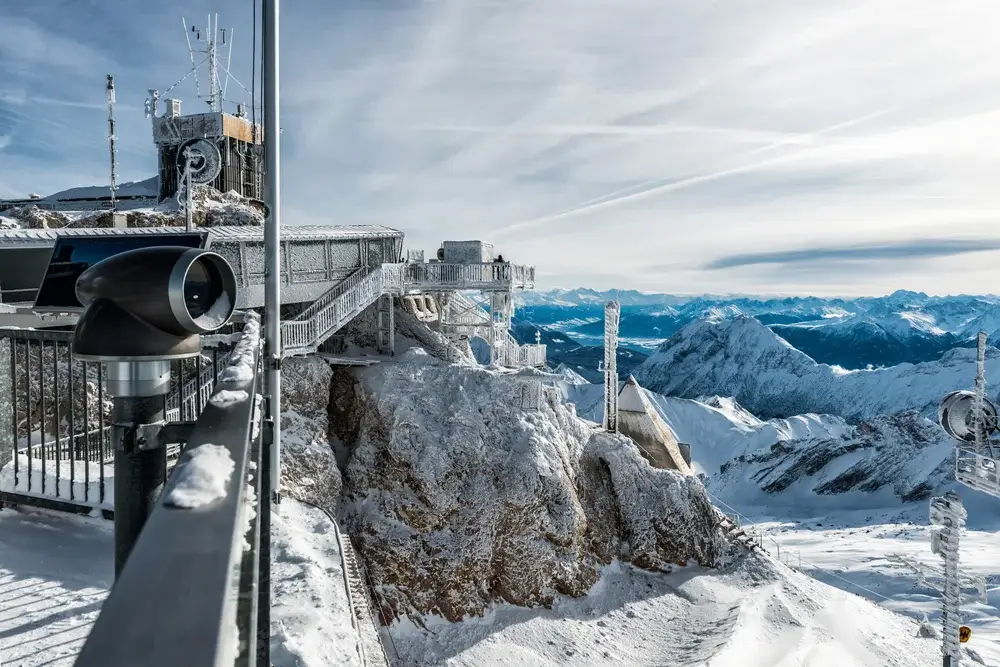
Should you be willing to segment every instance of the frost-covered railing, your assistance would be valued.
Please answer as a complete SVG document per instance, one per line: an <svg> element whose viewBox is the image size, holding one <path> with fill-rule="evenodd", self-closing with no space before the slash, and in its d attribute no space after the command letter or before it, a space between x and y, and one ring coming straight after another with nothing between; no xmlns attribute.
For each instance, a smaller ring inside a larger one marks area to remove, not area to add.
<svg viewBox="0 0 1000 667"><path fill-rule="evenodd" d="M504 331L501 338L496 343L497 361L500 365L513 368L526 367L538 367L545 366L547 349L545 344L532 344L520 345L509 331Z"/></svg>
<svg viewBox="0 0 1000 667"><path fill-rule="evenodd" d="M987 455L988 451L979 453L971 449L956 448L955 472L957 481L977 490L996 496L1000 496L1000 477L998 477L997 460Z"/></svg>
<svg viewBox="0 0 1000 667"><path fill-rule="evenodd" d="M402 288L402 265L387 264L371 269L361 269L333 288L293 320L282 322L282 346L285 355L300 355L315 352L322 343L384 294L399 292Z"/></svg>
<svg viewBox="0 0 1000 667"><path fill-rule="evenodd" d="M490 321L490 315L482 306L463 294L456 292L449 295L451 312L447 316L447 325L457 327L477 328L482 327L489 327Z"/></svg>
<svg viewBox="0 0 1000 667"><path fill-rule="evenodd" d="M535 286L535 267L500 262L463 264L430 263L405 263L405 284L407 288L422 289L478 289L487 290L531 289Z"/></svg>
<svg viewBox="0 0 1000 667"><path fill-rule="evenodd" d="M169 478L122 571L109 594L77 660L76 667L229 667L233 665L269 665L270 545L269 428L262 428L262 402L258 396L261 350L260 323L256 315L251 315L213 394L192 427L183 455Z"/></svg>
<svg viewBox="0 0 1000 667"><path fill-rule="evenodd" d="M111 443L110 397L104 394L103 364L77 359L71 349L72 331L0 328L0 470L0 503L29 504L64 511L89 512L96 508L111 512L110 475L115 453ZM221 368L228 363L228 352L206 346L204 354L194 359L176 361L172 363L173 389L166 399L166 421L193 421L208 401ZM178 447L170 446L167 451L169 461L177 457Z"/></svg>

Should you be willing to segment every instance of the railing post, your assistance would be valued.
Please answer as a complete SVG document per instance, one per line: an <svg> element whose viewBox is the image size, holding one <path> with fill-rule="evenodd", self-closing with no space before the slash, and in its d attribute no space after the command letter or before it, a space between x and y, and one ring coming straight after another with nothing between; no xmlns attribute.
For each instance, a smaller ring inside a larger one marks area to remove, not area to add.
<svg viewBox="0 0 1000 667"><path fill-rule="evenodd" d="M158 497L166 480L166 450L159 445L155 432L146 428L165 420L166 395L170 385L170 361L147 362L115 362L107 364L108 393L113 396L112 417L115 481L114 495L115 507L114 523L115 531L115 578L119 577L147 519L155 506Z"/></svg>
<svg viewBox="0 0 1000 667"><path fill-rule="evenodd" d="M257 664L261 667L270 667L269 649L270 645L270 623L271 589L270 567L271 561L271 523L272 487L271 453L274 434L271 408L266 398L262 417L261 448L259 467L261 492L259 500L260 522L258 602L256 635L257 639L256 652Z"/></svg>
<svg viewBox="0 0 1000 667"><path fill-rule="evenodd" d="M17 460L16 395L16 375L15 342L12 338L0 337L0 468L10 460L14 461L15 478L17 471Z"/></svg>

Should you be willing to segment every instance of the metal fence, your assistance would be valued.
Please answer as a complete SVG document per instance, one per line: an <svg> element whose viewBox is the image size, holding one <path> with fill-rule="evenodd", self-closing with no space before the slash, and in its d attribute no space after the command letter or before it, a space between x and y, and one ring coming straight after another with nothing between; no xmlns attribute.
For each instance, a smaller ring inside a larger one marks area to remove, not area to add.
<svg viewBox="0 0 1000 667"><path fill-rule="evenodd" d="M270 532L271 500L269 452L272 429L264 419L265 407L260 397L261 355L259 319L252 315L232 357L235 367L221 379L192 427L183 453L161 493L75 662L75 667L175 667L269 666L270 590ZM234 466L221 497L194 508L171 505L172 491L184 482L186 466L193 466L197 476L199 451L211 451L215 457L220 446ZM253 374L248 378L244 366L250 366Z"/></svg>
<svg viewBox="0 0 1000 667"><path fill-rule="evenodd" d="M0 329L0 502L35 505L82 512L101 507L110 515L113 491L111 482L114 457L110 420L111 398L104 393L103 364L76 359L71 349L72 331L54 330ZM221 347L211 347L201 357L173 362L173 388L167 398L167 421L193 421L200 414L212 391L217 375L228 361L228 353ZM167 449L168 460L175 461L180 449L175 446Z"/></svg>

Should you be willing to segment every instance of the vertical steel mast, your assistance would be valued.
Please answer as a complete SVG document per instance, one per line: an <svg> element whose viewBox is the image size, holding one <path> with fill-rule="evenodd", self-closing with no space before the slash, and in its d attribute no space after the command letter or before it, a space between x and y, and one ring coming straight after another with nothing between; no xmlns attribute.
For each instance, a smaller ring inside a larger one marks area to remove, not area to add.
<svg viewBox="0 0 1000 667"><path fill-rule="evenodd" d="M108 134L110 158L110 202L112 212L117 211L116 194L117 187L116 156L116 132L114 116L115 92L113 75L107 74L106 96L108 108Z"/></svg>
<svg viewBox="0 0 1000 667"><path fill-rule="evenodd" d="M281 387L280 370L282 351L280 335L280 144L279 81L279 0L264 0L263 21L264 96L264 142L266 157L266 197L267 217L264 231L265 253L265 350L267 366L266 379L273 433L270 462L271 486L275 503L280 503L280 443Z"/></svg>

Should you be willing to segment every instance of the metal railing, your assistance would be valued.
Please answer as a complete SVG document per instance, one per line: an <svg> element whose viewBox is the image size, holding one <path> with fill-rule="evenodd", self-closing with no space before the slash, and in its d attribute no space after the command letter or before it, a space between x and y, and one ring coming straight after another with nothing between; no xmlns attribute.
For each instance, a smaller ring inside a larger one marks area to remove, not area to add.
<svg viewBox="0 0 1000 667"><path fill-rule="evenodd" d="M286 355L307 354L315 352L322 343L384 294L402 291L402 265L385 264L370 270L361 269L330 290L293 320L281 323L283 351Z"/></svg>
<svg viewBox="0 0 1000 667"><path fill-rule="evenodd" d="M980 491L996 496L1000 496L1000 479L997 460L989 455L989 448L982 452L978 452L972 449L956 447L955 472L956 480L965 485Z"/></svg>
<svg viewBox="0 0 1000 667"><path fill-rule="evenodd" d="M231 382L221 381L191 429L183 455L169 478L102 609L75 663L76 667L216 667L269 665L270 545L269 428L262 428L262 401L258 400L261 353L259 318L251 314L232 358L237 365L252 359L252 378L241 372L228 373ZM170 505L171 492L183 481L188 465L197 468L196 455L203 447L223 447L234 468L225 485L225 495L202 506L182 508Z"/></svg>
<svg viewBox="0 0 1000 667"><path fill-rule="evenodd" d="M545 344L532 344L520 345L509 330L505 330L501 339L496 342L497 356L498 363L503 366L514 368L527 367L540 367L546 364L547 348Z"/></svg>
<svg viewBox="0 0 1000 667"><path fill-rule="evenodd" d="M450 290L461 289L501 289L532 289L535 282L535 267L495 262L490 263L456 264L434 263L421 263L405 264L404 283L406 287L434 289L441 288Z"/></svg>
<svg viewBox="0 0 1000 667"><path fill-rule="evenodd" d="M27 504L79 512L100 508L110 512L112 499L109 491L114 459L110 420L111 398L105 394L102 364L75 359L71 348L72 332L56 330L0 329L0 503ZM228 361L228 353L213 347L200 357L172 363L173 389L167 398L167 421L193 421L202 410L211 395L217 375ZM169 447L168 459L173 461L179 453L179 447Z"/></svg>

